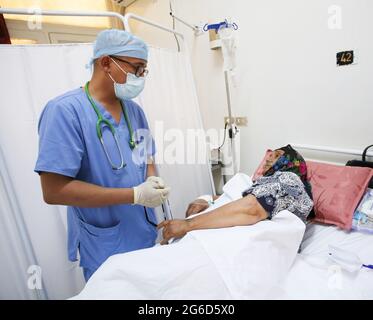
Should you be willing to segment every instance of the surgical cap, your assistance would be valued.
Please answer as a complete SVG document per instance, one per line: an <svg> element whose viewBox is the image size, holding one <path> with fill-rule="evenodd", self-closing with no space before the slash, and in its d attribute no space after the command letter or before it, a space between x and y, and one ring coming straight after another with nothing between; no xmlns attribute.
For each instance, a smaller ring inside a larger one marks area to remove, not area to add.
<svg viewBox="0 0 373 320"><path fill-rule="evenodd" d="M100 32L97 36L97 38L94 44L93 55L89 64L88 63L88 67L92 66L94 60L102 56L109 55L123 56L137 58L142 59L148 61L148 48L145 42L139 38L126 31L122 30L114 29L109 29Z"/></svg>

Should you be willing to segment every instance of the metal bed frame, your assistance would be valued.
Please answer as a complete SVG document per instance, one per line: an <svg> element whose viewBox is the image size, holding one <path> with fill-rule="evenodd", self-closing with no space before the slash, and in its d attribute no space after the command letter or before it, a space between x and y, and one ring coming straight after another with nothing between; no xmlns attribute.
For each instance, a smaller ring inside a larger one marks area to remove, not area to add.
<svg viewBox="0 0 373 320"><path fill-rule="evenodd" d="M362 151L355 149L344 149L331 147L323 146L318 146L302 144L290 144L295 148L303 149L305 150L318 151L332 153L336 154L353 155L362 155L363 151ZM366 154L368 155L366 156L373 157L373 152L371 152Z"/></svg>

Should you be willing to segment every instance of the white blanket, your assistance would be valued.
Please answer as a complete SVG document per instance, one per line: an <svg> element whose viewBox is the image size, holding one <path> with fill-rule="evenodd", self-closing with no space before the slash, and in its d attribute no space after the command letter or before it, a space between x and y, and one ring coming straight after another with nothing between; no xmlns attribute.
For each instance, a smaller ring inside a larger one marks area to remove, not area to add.
<svg viewBox="0 0 373 320"><path fill-rule="evenodd" d="M305 227L304 223L293 214L287 211L283 211L274 217L272 221L266 220L251 226L192 231L179 241L167 246L158 246L148 249L112 256L102 265L90 279L81 293L73 299L257 299L271 297L278 284L287 274L295 258L304 233ZM239 190L248 186L244 183L234 183L231 179L229 188L225 188L224 195L215 206L219 206L240 196L240 192L234 189L239 185ZM242 174L232 178L242 181Z"/></svg>

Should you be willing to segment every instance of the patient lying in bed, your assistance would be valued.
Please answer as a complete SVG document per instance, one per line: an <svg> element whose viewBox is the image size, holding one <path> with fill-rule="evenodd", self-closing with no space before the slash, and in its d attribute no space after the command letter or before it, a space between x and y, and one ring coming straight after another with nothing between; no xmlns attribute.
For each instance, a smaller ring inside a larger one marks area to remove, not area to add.
<svg viewBox="0 0 373 320"><path fill-rule="evenodd" d="M243 174L237 174L223 187L224 193L210 208L204 203L194 203L189 206L186 220L167 221L160 224L158 228L163 228L163 245L173 238L180 238L174 244L166 246L159 246L112 256L94 273L83 290L75 299L242 299L271 298L275 294L278 283L287 275L294 261L305 230L304 222L312 208L312 201L302 180L305 173L300 161L300 156L288 146L275 151L268 163L266 173L253 183L249 177Z"/></svg>
<svg viewBox="0 0 373 320"><path fill-rule="evenodd" d="M313 207L311 188L307 180L307 169L306 164L302 156L289 145L288 146L277 149L271 153L264 167L264 175L257 180L251 187L241 193L243 197L202 215L196 216L190 219L180 220L164 221L157 228L163 228L163 239L161 244L166 244L170 239L183 237L186 233L194 230L220 228L238 226L253 225L260 221L267 219L271 219L280 211L287 210L293 213L305 222ZM209 206L207 202L203 200L197 200L188 206L189 207L186 213L187 219L192 214L198 213L206 210Z"/></svg>

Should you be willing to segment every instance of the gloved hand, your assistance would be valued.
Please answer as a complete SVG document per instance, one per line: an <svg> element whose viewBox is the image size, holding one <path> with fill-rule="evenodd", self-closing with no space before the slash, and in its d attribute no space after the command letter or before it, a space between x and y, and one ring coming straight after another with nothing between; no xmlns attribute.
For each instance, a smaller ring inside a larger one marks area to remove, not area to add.
<svg viewBox="0 0 373 320"><path fill-rule="evenodd" d="M146 181L150 181L155 183L157 184L160 189L161 187L161 189L166 187L166 186L163 179L161 177L151 176L149 177L148 177Z"/></svg>
<svg viewBox="0 0 373 320"><path fill-rule="evenodd" d="M152 176L150 177L143 183L138 186L134 187L134 204L138 204L144 206L153 208L161 205L163 201L167 199L171 188L165 186L164 182L161 178Z"/></svg>

